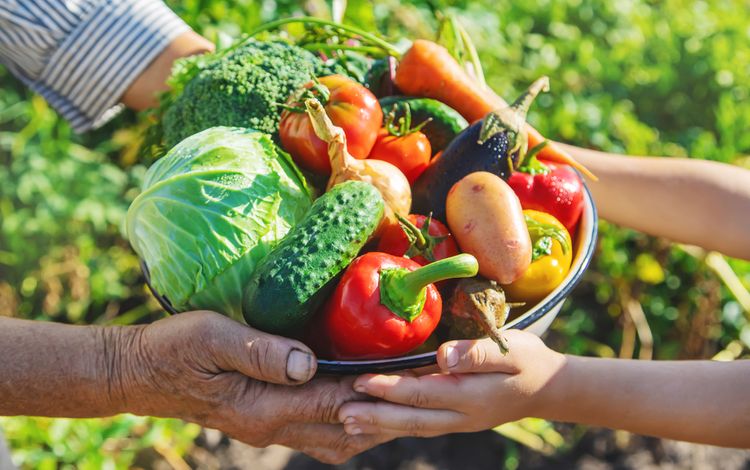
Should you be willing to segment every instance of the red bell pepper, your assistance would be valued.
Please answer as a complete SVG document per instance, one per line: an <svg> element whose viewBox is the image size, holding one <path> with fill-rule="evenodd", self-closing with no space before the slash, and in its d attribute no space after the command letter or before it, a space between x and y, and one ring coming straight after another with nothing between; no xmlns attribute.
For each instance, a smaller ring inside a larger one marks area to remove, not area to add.
<svg viewBox="0 0 750 470"><path fill-rule="evenodd" d="M324 353L335 359L365 359L395 357L407 353L422 344L435 329L441 317L442 301L434 282L451 278L476 276L479 264L472 255L462 254L423 266L409 259L378 252L370 252L354 260L346 271L332 296L324 308L318 330L322 336L316 343L323 345Z"/></svg>
<svg viewBox="0 0 750 470"><path fill-rule="evenodd" d="M575 235L575 230L583 210L583 184L581 178L572 168L567 165L531 158L528 163L513 172L507 182L511 187L520 200L522 208L540 211L550 214L562 223L571 235Z"/></svg>

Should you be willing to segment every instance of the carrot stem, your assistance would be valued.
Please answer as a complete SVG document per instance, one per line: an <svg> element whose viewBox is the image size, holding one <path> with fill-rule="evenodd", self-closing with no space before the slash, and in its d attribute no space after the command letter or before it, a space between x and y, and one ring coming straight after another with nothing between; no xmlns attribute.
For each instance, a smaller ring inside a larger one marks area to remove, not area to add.
<svg viewBox="0 0 750 470"><path fill-rule="evenodd" d="M341 24L315 17L304 16L300 17L285 18L263 24L251 31L248 35L252 37L262 32L273 30L287 24L297 23L327 26L335 30L342 31L357 35L371 44L377 46L385 51L390 55L400 58L402 54L395 46L373 34L352 26Z"/></svg>

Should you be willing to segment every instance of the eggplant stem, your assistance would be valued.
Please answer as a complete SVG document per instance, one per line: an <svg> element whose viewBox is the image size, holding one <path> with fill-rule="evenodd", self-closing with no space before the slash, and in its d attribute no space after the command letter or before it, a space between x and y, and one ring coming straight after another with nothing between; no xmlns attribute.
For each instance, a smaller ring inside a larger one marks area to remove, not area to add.
<svg viewBox="0 0 750 470"><path fill-rule="evenodd" d="M532 83L532 85L520 96L516 100L510 107L519 111L518 112L523 113L525 122L525 117L531 104L538 95L542 92L548 92L550 87L549 84L549 78L546 76L542 76Z"/></svg>
<svg viewBox="0 0 750 470"><path fill-rule="evenodd" d="M525 128L527 112L531 104L540 92L549 90L549 78L543 75L533 83L511 106L491 112L485 118L481 128L478 142L480 146L497 134L504 132L508 133L509 145L508 156L518 153L518 161L524 161L528 146L528 135Z"/></svg>

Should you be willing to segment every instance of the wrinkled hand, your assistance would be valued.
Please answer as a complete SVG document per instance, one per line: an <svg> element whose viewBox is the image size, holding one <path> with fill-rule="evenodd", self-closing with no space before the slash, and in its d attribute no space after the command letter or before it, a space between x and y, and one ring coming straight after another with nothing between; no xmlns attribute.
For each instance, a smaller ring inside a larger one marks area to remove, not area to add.
<svg viewBox="0 0 750 470"><path fill-rule="evenodd" d="M442 372L418 376L408 375L363 375L354 382L355 390L383 400L376 402L350 402L340 408L339 417L350 435L414 436L427 437L456 432L471 432L491 428L500 424L536 414L544 404L544 393L548 385L565 364L565 356L547 348L537 336L518 330L511 330L503 333L509 344L510 353L503 355L496 344L489 339L479 340L452 341L442 345L437 352L438 365Z"/></svg>
<svg viewBox="0 0 750 470"><path fill-rule="evenodd" d="M263 333L212 312L191 312L174 316L143 327L122 329L117 346L119 359L114 366L111 395L122 397L124 411L145 415L178 418L223 431L234 438L254 446L281 444L294 448L326 462L344 462L354 455L391 438L387 436L347 436L338 418L339 407L346 401L363 397L352 390L353 379L311 379L316 371L316 361L310 350L300 342Z"/></svg>

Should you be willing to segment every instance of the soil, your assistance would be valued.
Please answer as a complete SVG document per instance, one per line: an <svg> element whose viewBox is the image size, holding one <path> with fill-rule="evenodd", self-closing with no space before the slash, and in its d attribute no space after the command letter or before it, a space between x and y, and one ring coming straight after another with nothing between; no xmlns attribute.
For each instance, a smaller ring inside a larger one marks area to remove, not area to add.
<svg viewBox="0 0 750 470"><path fill-rule="evenodd" d="M649 438L609 430L591 429L578 438L574 447L554 456L546 456L516 444L491 431L468 434L459 434L427 439L408 438L396 440L368 451L339 466L326 465L285 447L273 446L263 449L254 448L229 439L215 431L205 431L198 441L198 449L192 453L189 463L191 467L200 469L257 470L468 470L515 468L539 470L558 469L608 470L695 469L750 470L750 450L729 449ZM563 435L572 435L574 428L561 426Z"/></svg>

